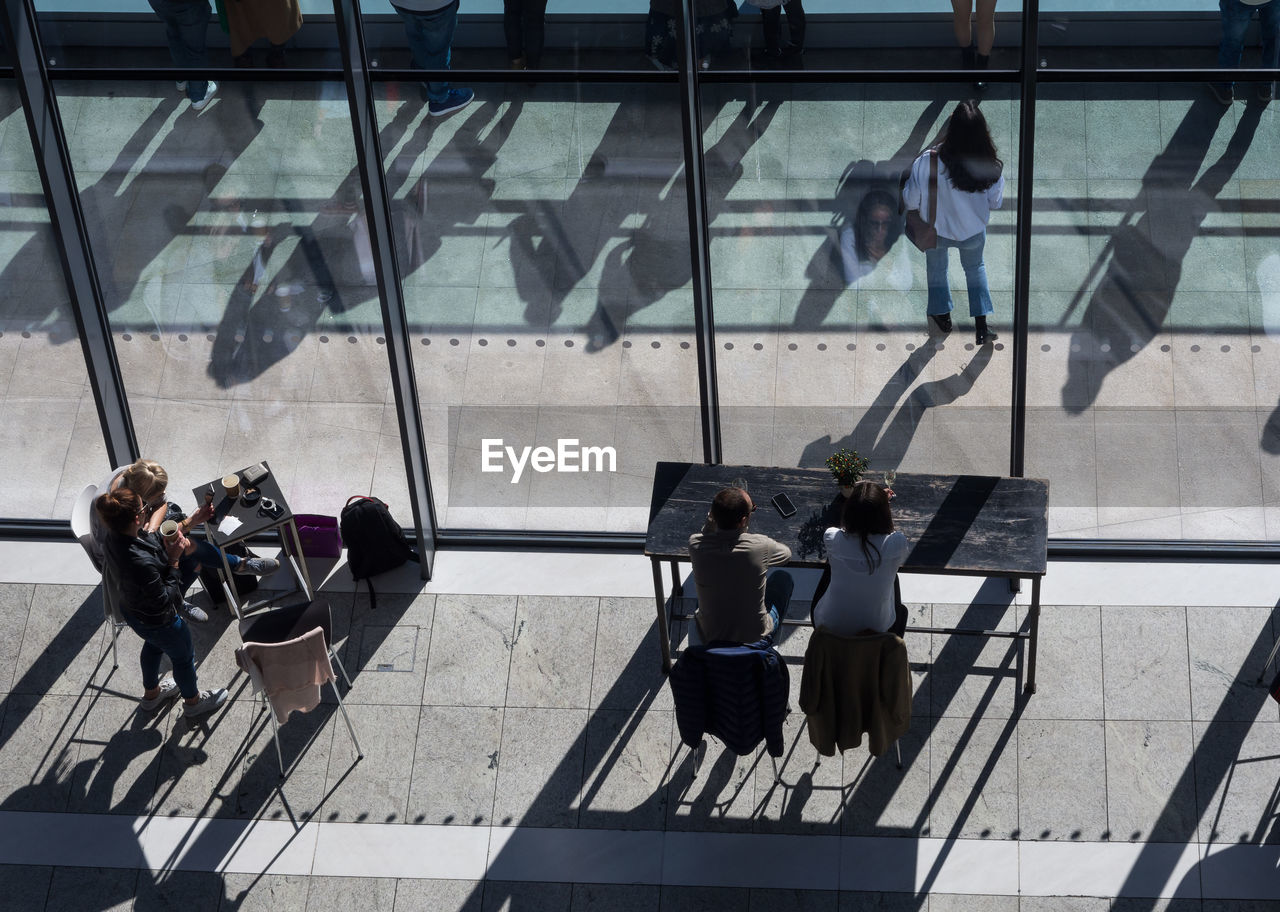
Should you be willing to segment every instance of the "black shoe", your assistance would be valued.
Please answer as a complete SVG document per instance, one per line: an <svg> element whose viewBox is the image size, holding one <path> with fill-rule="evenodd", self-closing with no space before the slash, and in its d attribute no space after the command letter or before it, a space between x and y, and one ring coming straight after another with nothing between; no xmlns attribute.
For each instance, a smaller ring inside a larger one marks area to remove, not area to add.
<svg viewBox="0 0 1280 912"><path fill-rule="evenodd" d="M952 316L948 313L941 314L929 315L929 317L935 324L942 333L947 334L951 332L953 328Z"/></svg>
<svg viewBox="0 0 1280 912"><path fill-rule="evenodd" d="M988 342L996 340L999 336L996 332L988 327L985 317L979 317L975 319L976 324L975 341L979 348Z"/></svg>
<svg viewBox="0 0 1280 912"><path fill-rule="evenodd" d="M976 68L976 46L972 45L961 49L961 63L963 69L970 70Z"/></svg>

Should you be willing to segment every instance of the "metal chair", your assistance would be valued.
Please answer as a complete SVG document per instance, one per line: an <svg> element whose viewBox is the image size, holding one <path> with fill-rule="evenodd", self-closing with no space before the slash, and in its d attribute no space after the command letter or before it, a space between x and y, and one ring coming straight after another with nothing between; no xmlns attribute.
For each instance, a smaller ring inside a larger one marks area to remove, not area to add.
<svg viewBox="0 0 1280 912"><path fill-rule="evenodd" d="M284 764L279 738L280 710L284 709L286 718L289 710L280 704L280 692L273 693L272 682L275 663L304 662L311 661L320 654L328 659L315 686L326 683L331 685L359 758L364 759L357 737L338 689L333 668L335 662L349 688L353 685L333 645L331 611L327 602L312 602L266 612L240 621L239 630L243 645L235 650L237 664L250 676L256 691L262 693L266 708L270 709L275 745L282 779L284 775ZM306 708L296 707L306 712L316 704Z"/></svg>
<svg viewBox="0 0 1280 912"><path fill-rule="evenodd" d="M118 653L117 642L119 633L126 623L113 597L114 586L107 584L107 576L112 570L104 564L99 546L93 535L91 513L100 488L91 483L85 487L75 501L70 519L71 529L96 570L103 576L103 607L104 621L111 626L111 645L113 657L113 669L118 668Z"/></svg>

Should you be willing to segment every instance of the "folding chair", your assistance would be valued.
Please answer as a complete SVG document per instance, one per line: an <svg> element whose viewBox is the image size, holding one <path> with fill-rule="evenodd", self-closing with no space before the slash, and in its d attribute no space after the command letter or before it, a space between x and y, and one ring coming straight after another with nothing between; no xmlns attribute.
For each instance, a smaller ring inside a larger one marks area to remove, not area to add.
<svg viewBox="0 0 1280 912"><path fill-rule="evenodd" d="M328 602L312 602L260 614L240 622L239 629L243 645L235 650L237 663L250 677L256 693L261 693L270 712L281 777L285 774L278 727L293 708L306 712L319 703L319 685L330 684L360 760L364 756L337 687L332 663L336 663L349 689L351 681L332 644L332 617ZM303 681L299 681L296 672L300 668L315 668ZM305 689L313 689L311 700L299 693Z"/></svg>
<svg viewBox="0 0 1280 912"><path fill-rule="evenodd" d="M109 569L105 567L98 544L93 536L91 514L99 489L97 485L91 484L85 487L75 501L70 519L71 529L96 570L103 576L103 605L104 621L111 626L111 645L113 657L113 669L118 668L118 654L117 641L120 630L127 625L112 596L116 587L108 584L107 577Z"/></svg>

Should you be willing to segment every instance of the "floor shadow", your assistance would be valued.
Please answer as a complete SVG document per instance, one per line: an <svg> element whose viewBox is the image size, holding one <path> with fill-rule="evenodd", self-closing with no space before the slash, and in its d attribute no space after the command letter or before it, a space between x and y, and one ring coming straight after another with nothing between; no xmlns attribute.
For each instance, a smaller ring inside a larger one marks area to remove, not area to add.
<svg viewBox="0 0 1280 912"><path fill-rule="evenodd" d="M1219 208L1217 197L1240 164L1252 142L1266 105L1252 103L1245 107L1223 154L1200 173L1218 127L1228 110L1206 94L1194 100L1163 150L1151 163L1143 177L1141 191L1099 257L1099 262L1111 257L1080 319L1080 328L1072 335L1067 378L1062 391L1062 406L1066 412L1077 415L1094 403L1107 376L1152 342L1165 325L1181 276L1184 260L1206 217ZM1075 295L1080 300L1088 289L1083 286ZM1143 214L1134 222L1131 215L1140 209ZM1072 307L1068 309L1061 322L1070 319Z"/></svg>

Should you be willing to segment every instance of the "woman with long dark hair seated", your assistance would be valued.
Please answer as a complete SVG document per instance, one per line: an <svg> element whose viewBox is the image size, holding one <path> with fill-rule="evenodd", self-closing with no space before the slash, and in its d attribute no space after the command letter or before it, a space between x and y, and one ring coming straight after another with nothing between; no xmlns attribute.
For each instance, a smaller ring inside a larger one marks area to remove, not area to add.
<svg viewBox="0 0 1280 912"><path fill-rule="evenodd" d="M905 633L907 610L896 597L896 575L911 549L904 535L894 530L888 494L880 485L866 481L856 483L843 508L840 526L828 528L824 534L828 565L814 598L812 617L814 626L840 636L854 636L869 630L880 632L889 631L900 637Z"/></svg>

